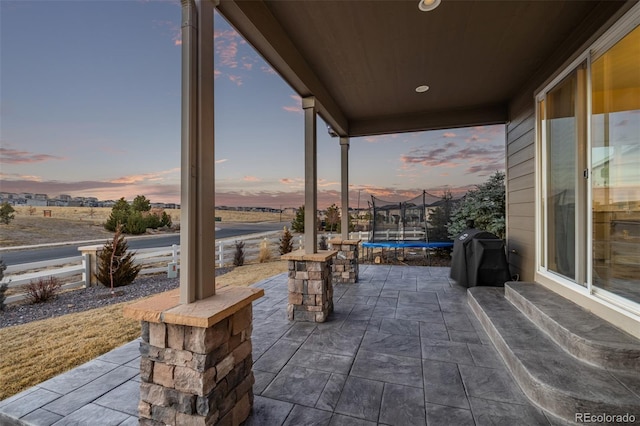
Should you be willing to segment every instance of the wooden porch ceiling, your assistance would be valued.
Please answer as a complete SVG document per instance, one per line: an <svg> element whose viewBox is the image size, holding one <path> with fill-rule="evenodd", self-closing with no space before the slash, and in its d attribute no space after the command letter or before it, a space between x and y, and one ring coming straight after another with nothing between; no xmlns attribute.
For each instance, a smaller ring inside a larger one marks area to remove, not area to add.
<svg viewBox="0 0 640 426"><path fill-rule="evenodd" d="M575 41L583 31L585 39L626 3L622 1L566 0L544 1L482 1L444 0L433 12L419 12L417 0L342 0L291 0L221 0L218 10L302 97L315 96L320 105L319 115L342 136L357 136L502 123L508 120L508 103L568 40ZM426 84L431 88L425 93L416 93L415 87Z"/></svg>

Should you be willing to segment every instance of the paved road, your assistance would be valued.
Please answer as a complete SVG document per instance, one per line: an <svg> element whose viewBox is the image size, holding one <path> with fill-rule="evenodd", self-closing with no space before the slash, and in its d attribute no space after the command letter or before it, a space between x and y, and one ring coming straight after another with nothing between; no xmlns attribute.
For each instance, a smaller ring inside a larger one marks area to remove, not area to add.
<svg viewBox="0 0 640 426"><path fill-rule="evenodd" d="M53 247L48 247L0 252L0 257L4 260L6 265L12 265L42 261L75 256L79 255L78 247L89 244L72 244ZM241 223L217 224L216 239L222 239L231 237L256 233L281 230L284 225L291 225L287 223L278 223L266 222L264 223ZM180 238L179 234L171 234L138 238L132 237L128 239L128 244L130 249L138 249L160 247L166 247L180 243Z"/></svg>

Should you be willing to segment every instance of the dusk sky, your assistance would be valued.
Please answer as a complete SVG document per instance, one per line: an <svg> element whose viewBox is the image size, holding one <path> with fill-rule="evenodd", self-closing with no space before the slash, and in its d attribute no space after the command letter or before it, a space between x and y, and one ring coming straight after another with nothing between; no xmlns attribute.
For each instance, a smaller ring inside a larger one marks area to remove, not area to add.
<svg viewBox="0 0 640 426"><path fill-rule="evenodd" d="M1 1L0 11L0 192L27 192L97 197L102 200L134 197L141 193L154 202L180 202L180 76L181 62L180 29L181 9L178 1ZM304 123L299 97L218 13L215 17L215 61L216 205L298 207L304 203ZM486 181L496 170L504 170L504 125L350 139L350 201L354 208L360 193L362 207L372 194L387 200L402 200L426 191L440 196L447 187L455 193ZM340 140L328 136L325 124L318 120L319 207L340 202Z"/></svg>

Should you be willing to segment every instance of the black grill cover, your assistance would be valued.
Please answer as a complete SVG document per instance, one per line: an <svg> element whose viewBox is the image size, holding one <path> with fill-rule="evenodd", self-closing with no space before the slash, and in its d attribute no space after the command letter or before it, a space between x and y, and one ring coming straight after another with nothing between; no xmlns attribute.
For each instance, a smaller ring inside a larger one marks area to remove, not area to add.
<svg viewBox="0 0 640 426"><path fill-rule="evenodd" d="M492 233L472 228L464 231L454 239L450 277L465 287L482 286L503 286L505 282L511 280L504 249L504 242Z"/></svg>

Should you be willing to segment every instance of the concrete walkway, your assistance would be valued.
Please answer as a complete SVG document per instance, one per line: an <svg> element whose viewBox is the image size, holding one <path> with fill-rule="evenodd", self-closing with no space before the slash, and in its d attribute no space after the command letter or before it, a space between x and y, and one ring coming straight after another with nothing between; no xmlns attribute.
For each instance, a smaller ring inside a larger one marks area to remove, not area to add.
<svg viewBox="0 0 640 426"><path fill-rule="evenodd" d="M337 285L334 293L335 311L327 322L320 324L287 321L286 317L287 291L287 274L278 275L255 285L265 289L265 296L254 303L253 357L255 379L253 412L246 425L427 425L481 425L496 424L543 425L551 423L542 411L531 405L511 376L469 307L466 290L449 281L449 268L373 265L360 265L360 283ZM137 425L139 342L134 341L77 368L54 378L0 403L0 424L65 425Z"/></svg>

